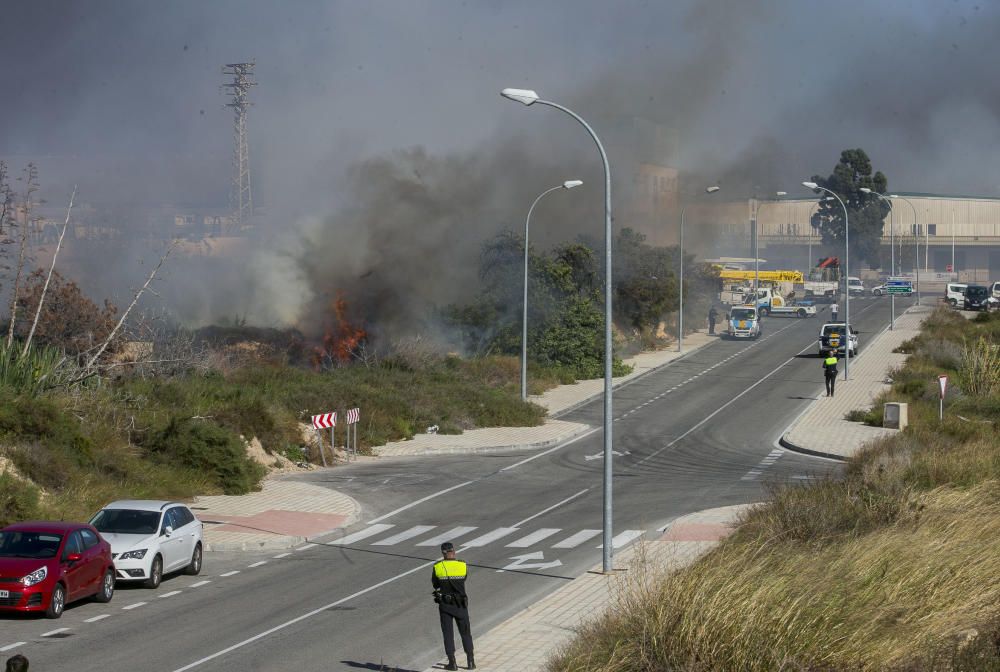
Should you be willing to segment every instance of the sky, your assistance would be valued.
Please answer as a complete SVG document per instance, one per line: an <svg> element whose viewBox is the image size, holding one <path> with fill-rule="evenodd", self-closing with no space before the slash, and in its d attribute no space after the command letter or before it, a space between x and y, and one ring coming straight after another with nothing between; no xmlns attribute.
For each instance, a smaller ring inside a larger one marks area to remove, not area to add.
<svg viewBox="0 0 1000 672"><path fill-rule="evenodd" d="M794 194L803 178L831 172L841 150L861 146L898 191L1000 195L1000 182L990 162L1000 137L1000 84L993 73L1000 52L1000 5L982 0L694 1L661 2L576 0L425 1L92 0L82 4L49 0L13 0L2 5L7 32L0 46L6 81L0 113L0 157L16 169L29 158L39 163L44 198L63 203L74 183L80 185L80 200L91 203L179 203L226 207L230 177L232 114L224 105L222 64L255 60L258 85L251 93L250 150L256 204L286 237L278 255L258 260L271 272L240 300L264 321L295 322L311 300L341 281L334 272L305 277L299 267L344 266L362 274L405 257L399 249L386 254L387 239L462 237L458 252L473 258L482 236L520 221L526 202L547 186L575 176L600 184L596 155L579 128L550 108L524 108L497 95L504 86L530 88L573 109L609 134L615 180L629 175L633 149L616 144L611 129L622 120L638 116L666 127L675 141L661 162L679 169L687 193L703 181L719 182L732 200L779 189ZM385 212L386 199L397 198L401 174L424 180L421 207ZM562 219L572 219L601 206L599 188L575 196ZM448 241L425 251L431 269L439 266ZM281 302L291 294L304 298L276 312L260 305ZM472 269L469 263L443 282L452 285ZM197 319L212 319L219 311L202 305ZM329 254L321 259L305 258L318 246ZM399 222L372 221L375 210ZM427 266L405 270L426 278Z"/></svg>

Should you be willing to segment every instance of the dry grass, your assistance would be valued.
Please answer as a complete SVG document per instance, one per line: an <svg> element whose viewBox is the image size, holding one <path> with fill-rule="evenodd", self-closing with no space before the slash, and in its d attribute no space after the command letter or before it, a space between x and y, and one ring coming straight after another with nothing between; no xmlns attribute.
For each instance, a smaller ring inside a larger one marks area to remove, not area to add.
<svg viewBox="0 0 1000 672"><path fill-rule="evenodd" d="M961 345L972 342L989 354L1000 340L1000 318L969 322L948 311L936 311L925 324L924 333L901 348L913 355L894 376L893 399L910 403L910 426L905 433L871 443L850 461L842 480L772 487L770 501L745 513L737 532L690 568L625 585L613 608L585 627L568 647L549 662L551 672L846 670L1000 670L1000 401L995 390L966 384L950 394L944 423L938 420L936 375L972 366Z"/></svg>

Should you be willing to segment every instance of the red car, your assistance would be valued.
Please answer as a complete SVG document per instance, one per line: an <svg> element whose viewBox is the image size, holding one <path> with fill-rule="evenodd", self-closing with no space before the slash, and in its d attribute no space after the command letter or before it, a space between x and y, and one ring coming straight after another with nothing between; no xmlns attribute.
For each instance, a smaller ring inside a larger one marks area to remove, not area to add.
<svg viewBox="0 0 1000 672"><path fill-rule="evenodd" d="M109 602L113 596L115 584L115 573L110 546L91 525L78 523L50 522L23 522L0 529L0 611L33 612L44 612L48 618L60 618L67 603L92 596L97 602Z"/></svg>

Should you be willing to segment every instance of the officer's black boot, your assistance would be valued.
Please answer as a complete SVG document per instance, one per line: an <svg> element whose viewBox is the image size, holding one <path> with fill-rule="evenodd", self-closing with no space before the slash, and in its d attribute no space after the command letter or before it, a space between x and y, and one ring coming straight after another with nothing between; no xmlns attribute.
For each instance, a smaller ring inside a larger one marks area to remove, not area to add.
<svg viewBox="0 0 1000 672"><path fill-rule="evenodd" d="M457 663L455 657L453 656L449 656L448 663L444 669L451 671L457 671L458 669Z"/></svg>
<svg viewBox="0 0 1000 672"><path fill-rule="evenodd" d="M467 669L472 670L476 669L476 666L473 654L467 654Z"/></svg>

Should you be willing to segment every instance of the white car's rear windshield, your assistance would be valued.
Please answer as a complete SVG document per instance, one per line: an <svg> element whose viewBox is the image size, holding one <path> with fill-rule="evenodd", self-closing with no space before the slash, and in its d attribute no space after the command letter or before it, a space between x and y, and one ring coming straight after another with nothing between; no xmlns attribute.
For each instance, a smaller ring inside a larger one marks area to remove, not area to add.
<svg viewBox="0 0 1000 672"><path fill-rule="evenodd" d="M156 511L152 511L125 509L104 509L97 514L91 522L101 533L137 534L152 534L157 533L160 514Z"/></svg>

